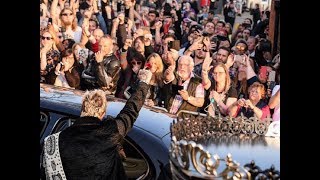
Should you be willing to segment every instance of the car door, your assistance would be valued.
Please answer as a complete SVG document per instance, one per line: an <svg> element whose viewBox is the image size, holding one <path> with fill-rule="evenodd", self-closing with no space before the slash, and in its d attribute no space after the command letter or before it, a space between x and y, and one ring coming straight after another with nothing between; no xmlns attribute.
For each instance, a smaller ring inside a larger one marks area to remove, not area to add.
<svg viewBox="0 0 320 180"><path fill-rule="evenodd" d="M141 152L141 148L137 146L133 139L125 137L123 146L125 154L126 154L126 158L123 162L124 168L129 180L130 179L152 179L153 174L150 165L151 161L148 161L147 155ZM69 116L64 114L60 114L51 112L47 112L41 111L40 114L40 136L44 134L49 132L48 135L56 133L65 129L70 126L74 123L76 117ZM42 156L40 159L40 167L42 163ZM48 129L50 126L51 130ZM48 130L42 130L47 129Z"/></svg>

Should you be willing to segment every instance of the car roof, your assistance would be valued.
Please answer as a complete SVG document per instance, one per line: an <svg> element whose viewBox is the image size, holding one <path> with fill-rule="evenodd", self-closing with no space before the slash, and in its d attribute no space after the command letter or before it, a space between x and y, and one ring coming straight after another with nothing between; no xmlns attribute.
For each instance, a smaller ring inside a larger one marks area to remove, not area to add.
<svg viewBox="0 0 320 180"><path fill-rule="evenodd" d="M46 84L40 84L40 106L43 108L68 114L78 117L80 114L81 105L82 101L82 96L84 93L84 91L67 88L64 88ZM167 112L159 108L148 107L144 105L141 109L138 117L134 125L134 126L144 130L160 138L162 138L166 135L170 133L170 125L176 117L175 115L167 113ZM114 117L121 111L125 104L126 100L121 99L108 95L107 98L108 103L107 108L107 112L106 116L110 115Z"/></svg>

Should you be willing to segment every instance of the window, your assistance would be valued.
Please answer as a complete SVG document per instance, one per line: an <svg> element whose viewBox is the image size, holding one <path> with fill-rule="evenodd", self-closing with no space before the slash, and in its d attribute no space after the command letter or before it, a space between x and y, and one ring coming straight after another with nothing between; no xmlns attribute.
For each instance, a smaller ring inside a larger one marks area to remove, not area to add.
<svg viewBox="0 0 320 180"><path fill-rule="evenodd" d="M40 111L40 137L41 137L45 130L48 124L49 118L47 114L43 112Z"/></svg>
<svg viewBox="0 0 320 180"><path fill-rule="evenodd" d="M129 180L138 179L146 179L149 173L149 169L150 169L146 159L145 159L140 151L135 147L133 143L131 143L126 137L123 144L124 151L126 155L126 160L122 162L126 173Z"/></svg>
<svg viewBox="0 0 320 180"><path fill-rule="evenodd" d="M52 132L52 134L56 133L65 129L70 126L74 123L75 119L70 118L66 117L65 118L61 118L57 123L54 128Z"/></svg>

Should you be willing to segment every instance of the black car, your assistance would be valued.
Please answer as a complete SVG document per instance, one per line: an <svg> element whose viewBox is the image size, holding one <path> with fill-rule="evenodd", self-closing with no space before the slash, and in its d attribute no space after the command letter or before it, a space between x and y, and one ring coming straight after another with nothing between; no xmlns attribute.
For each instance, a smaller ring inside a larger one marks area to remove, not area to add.
<svg viewBox="0 0 320 180"><path fill-rule="evenodd" d="M219 121L217 126L216 122L202 114L193 112L184 112L182 111L175 115L167 113L164 109L145 106L143 106L134 125L125 138L123 147L127 157L123 163L126 172L129 179L217 179L214 177L225 177L227 180L230 173L238 177L238 171L245 168L244 172L256 178L276 179L280 179L280 138L266 137L263 135L255 133L253 129L246 126L242 128L243 132L235 131L234 127L227 120ZM44 138L51 134L58 132L72 125L75 119L79 117L83 92L81 91L41 84L40 93L40 147L41 153ZM107 96L108 103L107 110L107 115L116 116L125 105L125 100ZM189 116L177 119L179 113L193 114L195 116ZM216 161L220 162L216 164L211 163ZM272 178L266 177L271 174ZM228 128L232 129L230 132Z"/></svg>
<svg viewBox="0 0 320 180"><path fill-rule="evenodd" d="M171 176L169 159L170 133L170 125L174 119L173 115L168 114L165 110L143 106L134 125L125 138L123 146L127 157L123 164L126 172L129 179L167 179ZM72 125L75 119L79 117L80 113L82 97L83 91L76 90L57 87L41 83L40 90L40 152L42 152L44 138L49 135L63 130ZM107 115L116 116L125 105L125 101L114 97L108 96ZM40 168L42 162L42 158L40 158Z"/></svg>

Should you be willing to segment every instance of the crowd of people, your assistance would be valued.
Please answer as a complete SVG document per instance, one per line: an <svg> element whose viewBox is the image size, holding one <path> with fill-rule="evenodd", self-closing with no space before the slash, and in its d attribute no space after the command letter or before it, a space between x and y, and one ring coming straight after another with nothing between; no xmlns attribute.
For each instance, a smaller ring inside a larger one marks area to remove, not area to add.
<svg viewBox="0 0 320 180"><path fill-rule="evenodd" d="M98 0L40 0L40 82L53 85L83 90L92 90L99 89L110 95L127 100L136 92L140 85L138 76L140 69L149 69L152 73L149 88L144 104L148 106L156 106L164 108L170 113L177 114L180 110L184 110L204 113L213 117L218 115L236 117L242 114L248 118L255 116L262 120L269 117L276 121L280 121L280 51L273 57L271 42L268 35L270 10L259 10L259 3L251 10L252 18L246 18L241 24L234 24L239 12L233 1L223 1L223 14L215 14L216 5L194 0Z"/></svg>

